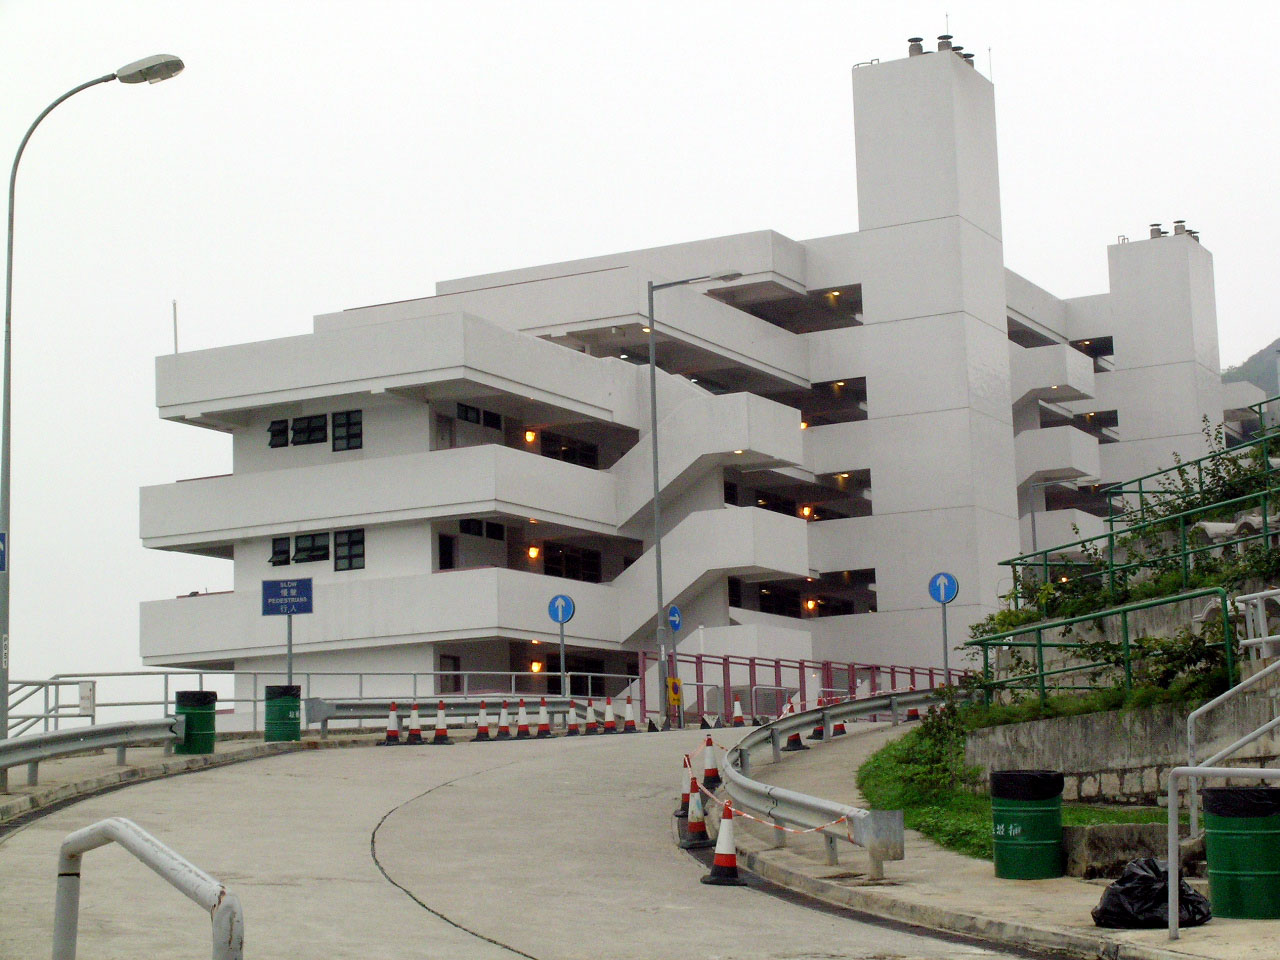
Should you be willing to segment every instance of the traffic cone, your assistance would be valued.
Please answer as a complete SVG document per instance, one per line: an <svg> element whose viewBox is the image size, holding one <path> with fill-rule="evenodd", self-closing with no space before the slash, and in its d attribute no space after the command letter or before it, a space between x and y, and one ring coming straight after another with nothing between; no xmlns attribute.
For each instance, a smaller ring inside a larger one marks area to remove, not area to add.
<svg viewBox="0 0 1280 960"><path fill-rule="evenodd" d="M594 707L593 701L588 699L586 710L585 735L595 735L599 734L599 730Z"/></svg>
<svg viewBox="0 0 1280 960"><path fill-rule="evenodd" d="M739 697L735 694L731 723L733 727L743 727L746 725L744 716L742 710Z"/></svg>
<svg viewBox="0 0 1280 960"><path fill-rule="evenodd" d="M483 742L491 740L487 715L486 705L485 701L481 701L477 721L477 732L473 742Z"/></svg>
<svg viewBox="0 0 1280 960"><path fill-rule="evenodd" d="M624 724L621 732L625 734L633 734L638 733L634 715L632 698L629 695L626 699L624 715Z"/></svg>
<svg viewBox="0 0 1280 960"><path fill-rule="evenodd" d="M614 734L618 733L617 725L613 710L611 698L606 698L604 713L603 734Z"/></svg>
<svg viewBox="0 0 1280 960"><path fill-rule="evenodd" d="M547 709L546 700L544 696L540 700L536 738L541 739L552 737Z"/></svg>
<svg viewBox="0 0 1280 960"><path fill-rule="evenodd" d="M410 723L410 727L406 743L412 745L422 744L423 740L421 732L418 704L416 702L412 704Z"/></svg>
<svg viewBox="0 0 1280 960"><path fill-rule="evenodd" d="M566 736L572 737L580 735L578 720L576 712L576 706L571 700L569 709L566 715Z"/></svg>
<svg viewBox="0 0 1280 960"><path fill-rule="evenodd" d="M431 743L434 745L449 745L453 743L448 734L448 721L446 713L444 700L439 700L438 704L434 734Z"/></svg>
<svg viewBox="0 0 1280 960"><path fill-rule="evenodd" d="M391 702L389 712L385 737L382 745L400 745L398 719L398 708L396 702Z"/></svg>
<svg viewBox="0 0 1280 960"><path fill-rule="evenodd" d="M820 717L808 738L809 740L820 741L824 739L824 723ZM825 703L824 699L820 697L817 702L818 709L824 707Z"/></svg>
<svg viewBox="0 0 1280 960"><path fill-rule="evenodd" d="M507 740L511 739L510 725L507 700L503 700L499 718L499 727L495 740Z"/></svg>
<svg viewBox="0 0 1280 960"><path fill-rule="evenodd" d="M707 833L701 789L696 778L691 777L688 789L689 797L689 806L684 837L678 845L683 849L694 849L710 847L714 844Z"/></svg>
<svg viewBox="0 0 1280 960"><path fill-rule="evenodd" d="M531 738L528 718L525 705L525 701L522 697L518 702L518 710L516 739L527 739Z"/></svg>
<svg viewBox="0 0 1280 960"><path fill-rule="evenodd" d="M738 875L736 845L734 840L733 811L731 800L725 800L717 837L711 873L701 878L701 882L714 885L745 885L745 881Z"/></svg>
<svg viewBox="0 0 1280 960"><path fill-rule="evenodd" d="M786 743L781 749L781 751L788 752L802 751L812 749L803 743L799 732L794 732L789 735Z"/></svg>
<svg viewBox="0 0 1280 960"><path fill-rule="evenodd" d="M702 784L709 790L715 790L723 783L719 771L712 738L708 735L704 749L704 774Z"/></svg>
<svg viewBox="0 0 1280 960"><path fill-rule="evenodd" d="M680 806L672 815L678 818L684 818L688 816L690 799L689 784L692 776L690 755L684 754L682 761L680 788Z"/></svg>
<svg viewBox="0 0 1280 960"><path fill-rule="evenodd" d="M845 725L843 721L835 721L832 725L832 737L834 737L846 735Z"/></svg>

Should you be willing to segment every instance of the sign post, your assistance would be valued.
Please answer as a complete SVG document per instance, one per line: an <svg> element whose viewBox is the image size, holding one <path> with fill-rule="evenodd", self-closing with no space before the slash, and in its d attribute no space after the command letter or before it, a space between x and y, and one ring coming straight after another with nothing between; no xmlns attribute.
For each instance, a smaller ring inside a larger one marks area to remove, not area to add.
<svg viewBox="0 0 1280 960"><path fill-rule="evenodd" d="M262 581L262 612L263 616L278 615L286 616L287 621L286 638L286 684L293 686L293 634L292 619L294 614L309 614L313 612L312 578L290 580Z"/></svg>
<svg viewBox="0 0 1280 960"><path fill-rule="evenodd" d="M928 589L930 597L940 605L942 620L942 641L943 651L944 685L950 683L949 666L949 650L947 616L947 605L954 600L958 593L958 580L954 575L944 572L939 572L930 578Z"/></svg>
<svg viewBox="0 0 1280 960"><path fill-rule="evenodd" d="M574 616L576 609L574 601L567 595L554 595L548 606L548 613L553 622L557 623L559 627L559 656L560 660L561 696L570 697L567 680L566 655L564 633L564 625Z"/></svg>

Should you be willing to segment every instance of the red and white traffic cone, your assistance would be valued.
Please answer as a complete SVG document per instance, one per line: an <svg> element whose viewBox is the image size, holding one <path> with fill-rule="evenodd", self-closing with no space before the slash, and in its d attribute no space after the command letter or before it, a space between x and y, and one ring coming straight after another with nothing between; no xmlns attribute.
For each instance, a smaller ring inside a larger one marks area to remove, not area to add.
<svg viewBox="0 0 1280 960"><path fill-rule="evenodd" d="M410 726L406 743L412 745L422 744L424 742L422 738L418 704L415 701L412 705L410 720Z"/></svg>
<svg viewBox="0 0 1280 960"><path fill-rule="evenodd" d="M824 739L825 732L824 729L824 720L820 718L807 739L819 741ZM817 703L817 708L822 708L826 705L823 698L819 697Z"/></svg>
<svg viewBox="0 0 1280 960"><path fill-rule="evenodd" d="M780 750L784 752L792 752L812 749L804 744L801 739L801 734L798 732L794 732L789 735L786 743Z"/></svg>
<svg viewBox="0 0 1280 960"><path fill-rule="evenodd" d="M492 740L489 732L489 728L486 705L485 701L481 701L477 721L477 732L473 742L483 742Z"/></svg>
<svg viewBox="0 0 1280 960"><path fill-rule="evenodd" d="M586 710L585 735L595 735L599 734L599 730L594 707L593 701L588 698Z"/></svg>
<svg viewBox="0 0 1280 960"><path fill-rule="evenodd" d="M580 735L578 720L576 712L576 706L571 700L566 717L566 736L572 737Z"/></svg>
<svg viewBox="0 0 1280 960"><path fill-rule="evenodd" d="M710 847L713 843L708 834L705 819L704 809L700 787L696 778L691 777L688 789L689 793L689 805L684 838L678 844L683 849L694 849Z"/></svg>
<svg viewBox="0 0 1280 960"><path fill-rule="evenodd" d="M680 791L680 805L673 815L678 818L684 818L688 816L690 799L689 786L692 775L690 758L687 753L682 760Z"/></svg>
<svg viewBox="0 0 1280 960"><path fill-rule="evenodd" d="M845 725L843 721L835 721L832 725L832 737L834 737L846 735Z"/></svg>
<svg viewBox="0 0 1280 960"><path fill-rule="evenodd" d="M434 733L431 742L434 745L449 745L453 743L448 734L448 722L444 700L439 700L438 705Z"/></svg>
<svg viewBox="0 0 1280 960"><path fill-rule="evenodd" d="M540 699L536 738L543 739L552 737L545 696Z"/></svg>
<svg viewBox="0 0 1280 960"><path fill-rule="evenodd" d="M499 726L495 740L512 740L507 700L503 700L499 718Z"/></svg>
<svg viewBox="0 0 1280 960"><path fill-rule="evenodd" d="M701 882L714 885L745 885L745 881L738 875L736 845L734 840L733 811L731 800L726 800L723 807L710 874L702 877Z"/></svg>
<svg viewBox="0 0 1280 960"><path fill-rule="evenodd" d="M396 702L391 702L389 712L385 737L382 745L400 745L398 714L398 708Z"/></svg>
<svg viewBox="0 0 1280 960"><path fill-rule="evenodd" d="M704 748L704 773L702 783L709 790L716 790L722 783L712 738L708 735Z"/></svg>
<svg viewBox="0 0 1280 960"><path fill-rule="evenodd" d="M529 723L525 705L525 701L522 697L518 702L518 710L516 739L527 739L531 738Z"/></svg>
<svg viewBox="0 0 1280 960"><path fill-rule="evenodd" d="M613 710L611 698L606 698L604 712L603 734L614 734L618 733L617 725Z"/></svg>
<svg viewBox="0 0 1280 960"><path fill-rule="evenodd" d="M634 714L632 698L628 696L625 703L624 718L623 728L621 732L625 734L633 734L638 733Z"/></svg>
<svg viewBox="0 0 1280 960"><path fill-rule="evenodd" d="M731 725L736 728L745 726L745 719L743 714L739 697L735 694L733 708Z"/></svg>

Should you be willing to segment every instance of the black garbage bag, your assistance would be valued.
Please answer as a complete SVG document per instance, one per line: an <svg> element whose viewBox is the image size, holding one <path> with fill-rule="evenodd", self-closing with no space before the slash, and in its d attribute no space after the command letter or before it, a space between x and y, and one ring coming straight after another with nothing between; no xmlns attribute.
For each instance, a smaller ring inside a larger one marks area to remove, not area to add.
<svg viewBox="0 0 1280 960"><path fill-rule="evenodd" d="M1149 928L1163 928L1167 926L1168 872L1163 861L1153 858L1130 860L1120 878L1106 888L1099 904L1092 912L1094 923L1100 927L1126 929ZM1183 879L1179 882L1179 926L1186 927L1202 925L1213 917L1208 899L1193 890Z"/></svg>

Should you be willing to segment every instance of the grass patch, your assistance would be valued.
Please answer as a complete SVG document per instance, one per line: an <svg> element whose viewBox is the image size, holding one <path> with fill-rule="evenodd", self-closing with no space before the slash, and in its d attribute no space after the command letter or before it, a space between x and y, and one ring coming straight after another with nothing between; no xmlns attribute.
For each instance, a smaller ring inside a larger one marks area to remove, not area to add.
<svg viewBox="0 0 1280 960"><path fill-rule="evenodd" d="M971 792L960 785L965 776L954 776L946 783L939 783L937 777L931 774L934 764L921 760L936 752L927 730L918 728L878 751L864 762L857 774L858 788L873 809L903 809L906 828L917 831L946 848L969 856L990 860L993 855L991 803L989 796ZM1163 808L1137 807L1112 807L1083 804L1063 804L1063 825L1077 826L1110 823L1168 823Z"/></svg>

